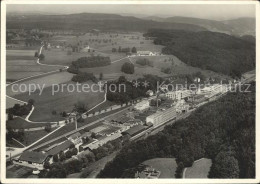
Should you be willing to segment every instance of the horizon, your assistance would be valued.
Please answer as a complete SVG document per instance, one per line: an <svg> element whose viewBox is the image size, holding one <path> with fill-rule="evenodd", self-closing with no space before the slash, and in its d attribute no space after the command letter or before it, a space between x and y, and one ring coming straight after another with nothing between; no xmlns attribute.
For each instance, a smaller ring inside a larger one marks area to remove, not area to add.
<svg viewBox="0 0 260 184"><path fill-rule="evenodd" d="M88 13L111 14L117 14L123 16L133 16L139 18L143 18L152 16L161 18L176 17L189 17L203 19L215 20L220 21L232 19L243 18L255 18L255 10L254 5L244 5L240 4L238 5L232 4L234 5L229 4L217 5L213 4L205 5L198 4L194 5L178 5L174 4L170 5L150 5L142 4L144 5L122 4L114 4L104 5L106 4L98 5L93 4L85 5L87 4L81 5L58 5L54 4L52 5L26 5L10 4L6 6L7 14L14 13L35 14L58 15L64 15L75 14Z"/></svg>

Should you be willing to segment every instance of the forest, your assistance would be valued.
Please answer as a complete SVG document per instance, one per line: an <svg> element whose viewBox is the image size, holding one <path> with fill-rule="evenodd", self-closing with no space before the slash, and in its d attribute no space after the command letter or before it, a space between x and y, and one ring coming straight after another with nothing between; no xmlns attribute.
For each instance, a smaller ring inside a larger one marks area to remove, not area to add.
<svg viewBox="0 0 260 184"><path fill-rule="evenodd" d="M240 78L241 74L254 69L255 67L255 40L246 40L242 39L222 33L211 32L207 31L195 32L172 30L151 29L143 36L156 37L153 43L165 46L162 50L162 54L170 54L174 55L180 59L180 60L189 65L216 72L225 74L235 78L236 77Z"/></svg>
<svg viewBox="0 0 260 184"><path fill-rule="evenodd" d="M176 158L178 166L177 170L175 174L178 178L182 177L183 168L191 166L194 161L201 158L211 158L213 162L208 178L255 178L255 116L256 112L255 99L255 82L250 84L250 92L231 92L217 100L200 107L193 112L189 117L176 121L174 124L166 126L162 131L145 139L130 143L122 149L112 161L108 163L98 176L100 178L132 178L137 170L139 164L148 159L164 157Z"/></svg>

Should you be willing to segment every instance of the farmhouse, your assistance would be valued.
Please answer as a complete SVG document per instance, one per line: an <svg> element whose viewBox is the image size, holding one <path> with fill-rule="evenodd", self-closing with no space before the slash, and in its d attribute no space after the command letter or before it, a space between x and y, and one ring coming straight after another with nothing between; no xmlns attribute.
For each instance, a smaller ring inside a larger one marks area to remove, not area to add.
<svg viewBox="0 0 260 184"><path fill-rule="evenodd" d="M137 55L140 56L154 56L155 54L153 52L149 51L137 51Z"/></svg>

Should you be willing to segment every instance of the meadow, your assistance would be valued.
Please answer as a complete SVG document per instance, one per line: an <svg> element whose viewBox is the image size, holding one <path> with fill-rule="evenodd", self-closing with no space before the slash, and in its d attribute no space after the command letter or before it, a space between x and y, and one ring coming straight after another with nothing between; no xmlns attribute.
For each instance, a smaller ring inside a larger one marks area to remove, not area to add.
<svg viewBox="0 0 260 184"><path fill-rule="evenodd" d="M159 178L175 178L175 173L177 166L177 164L174 158L156 158L148 160L147 160L142 163L142 164L150 166L154 168L159 171L161 171Z"/></svg>
<svg viewBox="0 0 260 184"><path fill-rule="evenodd" d="M33 57L36 50L7 50L6 55L7 60L6 63L6 77L7 81L13 81L31 76L36 75L42 74L46 72L57 70L61 67L53 66L46 66L38 65L36 62L37 58Z"/></svg>
<svg viewBox="0 0 260 184"><path fill-rule="evenodd" d="M26 93L22 93L14 96L16 98L20 100L27 101L30 99L34 99L35 101L35 105L34 103L35 108L29 119L32 121L58 121L64 119L64 118L60 116L60 113L64 111L66 112L70 112L73 110L74 106L77 102L81 102L85 104L88 108L91 108L104 100L104 93L102 92L80 92L76 91L76 90L72 92L66 89L65 87L63 92L60 90L59 92L52 94L52 87L51 86L44 88L44 89L41 95L39 95L39 91L35 92L30 95ZM63 82L63 84L75 84L75 83L67 80L66 82ZM94 87L94 91L98 89L98 87ZM90 85L94 83L88 82L89 86ZM55 80L54 82L51 83L55 83Z"/></svg>
<svg viewBox="0 0 260 184"><path fill-rule="evenodd" d="M210 170L210 168L212 164L212 161L213 160L204 158L194 162L192 166L193 167L188 167L185 174L185 178L208 178L208 174Z"/></svg>

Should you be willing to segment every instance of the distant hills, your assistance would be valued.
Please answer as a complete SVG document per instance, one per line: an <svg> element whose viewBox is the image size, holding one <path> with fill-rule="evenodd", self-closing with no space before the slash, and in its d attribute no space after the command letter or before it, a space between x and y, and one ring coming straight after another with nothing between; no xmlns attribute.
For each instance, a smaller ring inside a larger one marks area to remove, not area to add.
<svg viewBox="0 0 260 184"><path fill-rule="evenodd" d="M204 19L185 17L181 17L179 16L164 18L153 16L148 16L150 17L146 17L143 19L150 20L160 22L181 23L195 25L200 26L207 29L207 30L215 32L219 32L238 36L247 35L251 35L255 36L255 19L253 18L241 18L230 20L220 21Z"/></svg>
<svg viewBox="0 0 260 184"><path fill-rule="evenodd" d="M34 29L36 28L41 29L53 29L74 30L87 31L91 29L99 29L103 31L146 31L152 28L159 28L180 30L193 31L202 31L207 30L200 26L189 24L182 23L160 22L155 21L151 20L146 20L138 18L131 16L124 16L113 14L89 13L80 13L78 14L56 15L31 14L23 15L17 15L7 16L7 29L17 29L15 28Z"/></svg>
<svg viewBox="0 0 260 184"><path fill-rule="evenodd" d="M167 30L157 29L155 30L151 30L145 35L157 38L154 41L155 44L164 45L165 47L161 50L165 54L170 54L174 55L187 64L192 66L214 71L215 72L221 73L235 77L241 77L242 73L255 69L255 43L251 36L246 36L239 38L225 34L207 31L195 32L182 31L174 30Z"/></svg>

